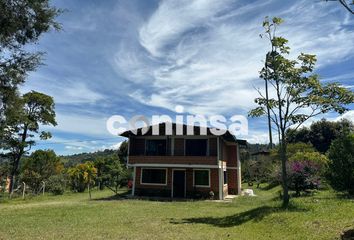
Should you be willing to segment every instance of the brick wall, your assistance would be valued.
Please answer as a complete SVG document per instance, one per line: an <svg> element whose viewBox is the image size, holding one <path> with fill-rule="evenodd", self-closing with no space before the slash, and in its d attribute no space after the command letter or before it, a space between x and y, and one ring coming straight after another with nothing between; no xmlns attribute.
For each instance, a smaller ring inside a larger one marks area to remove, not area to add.
<svg viewBox="0 0 354 240"><path fill-rule="evenodd" d="M210 187L194 187L193 178L193 168L186 168L186 194L188 198L199 197L208 197L210 191L213 191L215 198L218 198L218 188L219 186L218 169L210 169ZM172 188L172 168L167 168L167 185L150 185L140 184L141 172L141 167L136 167L136 172L135 181L136 179L135 191L136 195L148 195L166 197L170 197Z"/></svg>
<svg viewBox="0 0 354 240"><path fill-rule="evenodd" d="M231 145L232 146L227 146L227 166L232 167L237 167L237 146Z"/></svg>

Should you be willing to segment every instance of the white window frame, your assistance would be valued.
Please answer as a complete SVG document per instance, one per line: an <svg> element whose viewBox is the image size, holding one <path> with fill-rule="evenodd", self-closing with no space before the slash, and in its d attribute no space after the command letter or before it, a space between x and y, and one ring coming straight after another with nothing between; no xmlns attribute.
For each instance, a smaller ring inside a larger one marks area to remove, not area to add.
<svg viewBox="0 0 354 240"><path fill-rule="evenodd" d="M196 187L206 188L210 188L211 177L210 174L210 169L193 169L193 186ZM195 171L208 171L208 185L195 185Z"/></svg>
<svg viewBox="0 0 354 240"><path fill-rule="evenodd" d="M141 168L140 175L140 185L150 185L163 186L167 186L168 173L167 168ZM143 170L146 170L144 169L155 170L165 170L165 183L145 183L142 181L143 177Z"/></svg>

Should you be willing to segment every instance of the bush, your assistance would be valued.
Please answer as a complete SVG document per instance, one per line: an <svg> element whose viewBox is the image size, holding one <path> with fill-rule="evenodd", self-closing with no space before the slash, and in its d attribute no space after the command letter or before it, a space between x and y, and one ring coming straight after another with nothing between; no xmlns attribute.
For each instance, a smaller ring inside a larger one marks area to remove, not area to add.
<svg viewBox="0 0 354 240"><path fill-rule="evenodd" d="M50 177L49 178L47 184L47 190L51 193L55 195L61 195L64 193L65 189L65 179L63 175L54 175Z"/></svg>
<svg viewBox="0 0 354 240"><path fill-rule="evenodd" d="M328 178L333 188L340 191L345 191L350 194L354 194L354 133L335 140L332 143L329 150L328 155L330 161L329 164Z"/></svg>
<svg viewBox="0 0 354 240"><path fill-rule="evenodd" d="M93 163L88 161L88 162L81 164L76 165L75 167L69 168L67 172L69 176L71 189L75 192L84 192L86 187L87 187L94 183L94 179L97 174L97 170L94 166Z"/></svg>
<svg viewBox="0 0 354 240"><path fill-rule="evenodd" d="M321 180L319 174L321 169L320 165L312 161L293 161L289 163L288 178L289 187L291 190L295 190L297 195L300 195L301 191L304 191L312 189L318 189L320 185Z"/></svg>
<svg viewBox="0 0 354 240"><path fill-rule="evenodd" d="M56 156L55 152L52 150L37 150L31 154L28 158L25 158L21 169L20 181L25 183L34 194L38 194L42 191L43 181L47 182L50 177L54 175L57 175L61 173L63 169L63 165L61 162L60 158Z"/></svg>
<svg viewBox="0 0 354 240"><path fill-rule="evenodd" d="M289 158L289 162L307 162L315 164L319 171L319 175L323 175L325 174L328 167L329 160L328 159L326 156L318 152L297 152L290 156Z"/></svg>

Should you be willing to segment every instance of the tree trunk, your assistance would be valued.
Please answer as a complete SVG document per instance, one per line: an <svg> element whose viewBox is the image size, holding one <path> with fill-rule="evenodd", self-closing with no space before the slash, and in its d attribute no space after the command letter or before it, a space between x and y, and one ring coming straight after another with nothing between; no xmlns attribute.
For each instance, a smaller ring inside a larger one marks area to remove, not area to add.
<svg viewBox="0 0 354 240"><path fill-rule="evenodd" d="M289 201L288 183L287 174L287 156L286 154L287 146L284 132L282 132L282 136L280 148L280 154L282 169L282 179L283 197L283 207L288 207Z"/></svg>
<svg viewBox="0 0 354 240"><path fill-rule="evenodd" d="M90 182L88 185L89 198L91 201L91 195Z"/></svg>
<svg viewBox="0 0 354 240"><path fill-rule="evenodd" d="M15 157L15 159L13 161L10 175L9 190L10 195L9 195L11 199L15 186L15 181L17 174L19 166L19 159L22 157Z"/></svg>
<svg viewBox="0 0 354 240"><path fill-rule="evenodd" d="M14 184L15 178L17 174L19 166L20 161L25 151L23 145L26 141L28 128L26 124L25 123L23 133L21 139L21 144L23 144L19 147L19 151L14 155L12 167L11 171L10 182L9 186L10 198L12 197L13 192L14 188Z"/></svg>
<svg viewBox="0 0 354 240"><path fill-rule="evenodd" d="M268 102L269 101L268 88L268 80L265 80L265 90L266 94L267 108L268 127L269 137L269 148L272 149L273 147L272 134L271 123L270 114L270 110ZM267 66L266 67L267 69Z"/></svg>

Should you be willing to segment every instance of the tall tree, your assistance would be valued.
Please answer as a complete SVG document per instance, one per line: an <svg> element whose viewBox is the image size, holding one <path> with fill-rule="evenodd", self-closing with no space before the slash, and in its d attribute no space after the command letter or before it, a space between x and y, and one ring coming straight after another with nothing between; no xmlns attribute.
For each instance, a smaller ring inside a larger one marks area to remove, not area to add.
<svg viewBox="0 0 354 240"><path fill-rule="evenodd" d="M45 140L51 137L50 133L45 131L39 132L39 125L56 125L55 117L54 104L53 98L42 93L32 91L22 96L17 103L18 107L16 115L10 117L11 121L9 123L8 127L4 129L4 135L1 143L4 150L7 151L10 159L10 192L12 193L14 186L14 182L15 178L18 174L19 167L22 156L27 153L34 144L35 144L34 137L38 137L41 139Z"/></svg>
<svg viewBox="0 0 354 240"><path fill-rule="evenodd" d="M347 89L339 86L339 84L333 83L322 85L319 80L318 75L312 73L316 62L315 55L301 53L296 60L291 60L287 58L290 52L290 47L287 46L288 41L284 38L276 35L275 26L279 26L284 20L275 17L271 20L267 17L263 23L265 30L273 33L269 39L270 42L273 47L266 55L266 66L260 71L260 77L267 80L270 85L272 94L268 100L260 90L258 90L260 96L254 100L260 106L250 111L249 115L255 117L263 116L267 114L267 108L271 109L271 119L280 134L280 148L279 152L281 161L283 197L283 203L284 207L288 207L289 199L287 169L287 143L286 132L288 128L293 127L296 129L301 126L304 122L313 117L331 111L335 111L341 114L348 110L345 106L354 102L354 94Z"/></svg>
<svg viewBox="0 0 354 240"><path fill-rule="evenodd" d="M336 122L328 121L322 118L322 120L312 123L309 128L303 127L296 130L294 129L288 129L287 134L288 139L290 143L302 142L307 143L311 143L316 149L318 151L325 154L328 150L331 144L335 139L346 136L350 132L354 132L354 127L353 123L346 119L341 120Z"/></svg>
<svg viewBox="0 0 354 240"><path fill-rule="evenodd" d="M0 3L0 89L0 137L7 124L8 116L12 116L16 109L19 96L18 90L18 86L24 82L28 72L35 70L40 65L42 53L38 52L30 52L25 49L26 45L38 42L40 36L51 29L60 29L60 25L54 20L62 11L49 5L49 0L39 0L35 1L29 0L1 0Z"/></svg>

